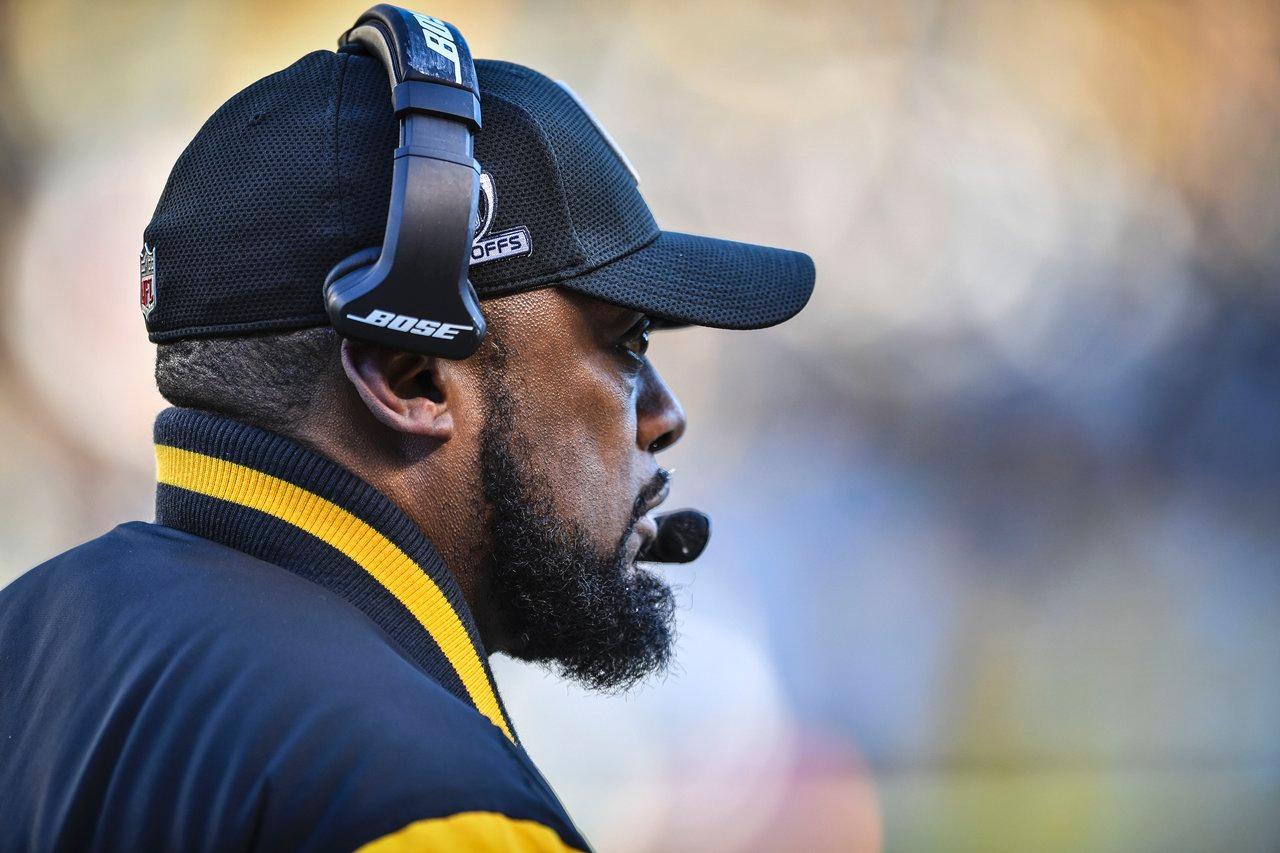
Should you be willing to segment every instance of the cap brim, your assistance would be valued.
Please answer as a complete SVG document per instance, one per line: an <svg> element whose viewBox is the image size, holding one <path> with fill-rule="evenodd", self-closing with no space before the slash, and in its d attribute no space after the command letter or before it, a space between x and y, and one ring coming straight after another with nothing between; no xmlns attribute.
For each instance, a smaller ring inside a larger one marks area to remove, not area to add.
<svg viewBox="0 0 1280 853"><path fill-rule="evenodd" d="M728 329L758 329L778 324L798 313L806 304L814 287L815 269L811 258L799 252L675 232L661 232L657 238L638 250L584 274L558 282L560 286L647 314L671 325L697 325Z"/></svg>

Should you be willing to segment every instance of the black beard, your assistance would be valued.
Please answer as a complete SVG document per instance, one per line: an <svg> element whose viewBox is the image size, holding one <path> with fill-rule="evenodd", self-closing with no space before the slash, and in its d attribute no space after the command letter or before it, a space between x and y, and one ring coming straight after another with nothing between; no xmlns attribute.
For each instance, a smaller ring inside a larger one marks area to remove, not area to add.
<svg viewBox="0 0 1280 853"><path fill-rule="evenodd" d="M663 485L659 478L636 497L630 522L610 555L600 557L579 524L560 519L553 509L549 487L535 476L524 462L529 449L514 433L513 397L497 380L489 389L489 414L481 436L482 485L489 516L490 552L486 565L490 597L508 641L504 652L519 659L545 664L560 675L598 691L624 691L646 677L665 670L671 659L674 640L674 594L666 582L654 572L627 565L626 543L647 502Z"/></svg>

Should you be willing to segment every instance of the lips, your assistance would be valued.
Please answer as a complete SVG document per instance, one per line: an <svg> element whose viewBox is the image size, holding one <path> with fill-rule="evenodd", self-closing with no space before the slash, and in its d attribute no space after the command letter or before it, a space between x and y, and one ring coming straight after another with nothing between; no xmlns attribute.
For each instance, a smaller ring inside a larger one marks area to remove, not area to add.
<svg viewBox="0 0 1280 853"><path fill-rule="evenodd" d="M658 491L643 507L644 514L636 522L633 529L639 540L629 554L631 561L647 546L654 541L657 535L657 525L653 518L651 513L666 500L670 492L670 483L669 478L664 481L662 486Z"/></svg>
<svg viewBox="0 0 1280 853"><path fill-rule="evenodd" d="M641 541L637 551L638 552L651 544L657 535L657 524L650 515L646 515L637 521L634 527L635 533L639 535Z"/></svg>
<svg viewBox="0 0 1280 853"><path fill-rule="evenodd" d="M644 507L643 512L647 514L651 512L664 502L669 495L670 489L670 481L669 477L664 480L662 485L658 492L654 495Z"/></svg>

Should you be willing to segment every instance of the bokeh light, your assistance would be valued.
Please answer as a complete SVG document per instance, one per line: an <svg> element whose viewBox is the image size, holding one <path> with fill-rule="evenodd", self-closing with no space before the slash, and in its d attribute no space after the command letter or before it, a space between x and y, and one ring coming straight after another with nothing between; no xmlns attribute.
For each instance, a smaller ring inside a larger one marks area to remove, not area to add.
<svg viewBox="0 0 1280 853"><path fill-rule="evenodd" d="M807 250L820 271L813 303L794 323L757 333L686 330L658 335L651 355L684 400L691 428L667 460L677 471L672 504L707 508L716 533L702 560L671 571L682 595L680 660L674 672L629 697L594 697L527 666L499 660L497 678L528 747L590 839L604 850L1275 850L1280 836L1280 390L1280 12L1271 0L1162 0L693 2L449 2L426 10L458 23L478 55L521 61L572 85L626 151L663 227ZM175 157L213 109L242 86L333 40L363 7L329 1L86 4L45 0L3 5L11 48L0 61L0 229L7 310L0 336L0 583L123 520L151 517L152 356L135 303L140 237Z"/></svg>

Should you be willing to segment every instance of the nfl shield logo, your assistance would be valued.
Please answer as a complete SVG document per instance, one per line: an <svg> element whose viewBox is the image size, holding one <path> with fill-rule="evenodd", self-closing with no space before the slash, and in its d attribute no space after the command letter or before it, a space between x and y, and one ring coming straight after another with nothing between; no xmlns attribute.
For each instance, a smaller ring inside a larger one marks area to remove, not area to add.
<svg viewBox="0 0 1280 853"><path fill-rule="evenodd" d="M155 250L145 244L140 254L140 305L144 318L150 316L156 304L155 259Z"/></svg>

